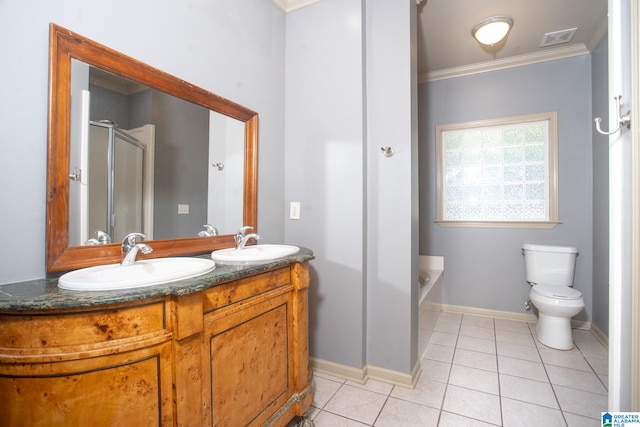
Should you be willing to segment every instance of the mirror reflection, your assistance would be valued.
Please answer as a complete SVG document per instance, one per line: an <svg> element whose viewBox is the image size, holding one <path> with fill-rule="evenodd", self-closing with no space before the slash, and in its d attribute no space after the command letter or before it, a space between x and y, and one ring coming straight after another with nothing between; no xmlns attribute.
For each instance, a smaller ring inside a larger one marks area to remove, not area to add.
<svg viewBox="0 0 640 427"><path fill-rule="evenodd" d="M133 231L142 232L150 239L167 239L208 235L215 232L229 234L242 226L244 162L244 123L240 121L72 59L71 100L71 131L69 215L70 220L69 241L70 246L117 242Z"/></svg>
<svg viewBox="0 0 640 427"><path fill-rule="evenodd" d="M134 232L144 232L153 250L146 258L202 254L235 245L234 232L242 226L253 226L257 231L257 173L258 113L59 26L50 23L49 101L47 190L46 267L48 273L122 261L121 236Z"/></svg>

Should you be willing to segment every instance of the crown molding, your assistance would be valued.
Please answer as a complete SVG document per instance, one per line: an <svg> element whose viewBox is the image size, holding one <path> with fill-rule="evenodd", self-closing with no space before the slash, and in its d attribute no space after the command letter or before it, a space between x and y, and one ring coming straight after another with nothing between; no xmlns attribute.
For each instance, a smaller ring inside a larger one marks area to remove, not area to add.
<svg viewBox="0 0 640 427"><path fill-rule="evenodd" d="M599 43L608 31L608 14L606 10L600 17L598 24L591 34L587 38L585 44L587 48L590 52L593 52Z"/></svg>
<svg viewBox="0 0 640 427"><path fill-rule="evenodd" d="M286 0L273 0L276 5L282 10L285 12L287 11L287 7L288 1Z"/></svg>
<svg viewBox="0 0 640 427"><path fill-rule="evenodd" d="M322 0L273 0L276 5L286 13L308 6L312 4L317 3Z"/></svg>
<svg viewBox="0 0 640 427"><path fill-rule="evenodd" d="M556 60L564 59L582 55L591 54L585 45L581 43L563 47L551 49L546 49L540 52L515 56L501 59L482 62L468 65L433 71L419 75L418 82L422 83L465 76L482 73L517 67Z"/></svg>

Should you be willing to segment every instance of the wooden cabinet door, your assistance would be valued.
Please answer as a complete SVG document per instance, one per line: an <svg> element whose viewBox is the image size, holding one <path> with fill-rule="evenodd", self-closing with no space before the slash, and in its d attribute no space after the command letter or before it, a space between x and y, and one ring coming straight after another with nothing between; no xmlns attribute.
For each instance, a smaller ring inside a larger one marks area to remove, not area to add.
<svg viewBox="0 0 640 427"><path fill-rule="evenodd" d="M286 293L261 302L239 311L234 311L226 315L218 313L215 320L205 324L205 349L204 354L207 366L203 369L207 378L203 379L203 385L208 387L209 396L203 396L209 403L210 413L206 414L213 426L262 426L293 394L293 372L292 365L293 341L290 326L292 322L292 312L290 304L290 293Z"/></svg>
<svg viewBox="0 0 640 427"><path fill-rule="evenodd" d="M0 426L12 427L17 426L62 426L66 427L79 426L97 427L102 426L169 426L174 424L172 397L171 348L169 341L136 350L117 354L110 354L78 360L69 360L58 362L19 364L0 364Z"/></svg>

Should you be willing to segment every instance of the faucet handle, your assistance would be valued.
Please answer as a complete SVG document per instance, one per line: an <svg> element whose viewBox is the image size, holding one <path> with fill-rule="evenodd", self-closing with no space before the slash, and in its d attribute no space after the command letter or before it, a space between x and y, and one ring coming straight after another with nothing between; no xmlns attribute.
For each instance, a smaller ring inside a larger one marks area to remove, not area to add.
<svg viewBox="0 0 640 427"><path fill-rule="evenodd" d="M123 244L125 244L125 242L129 244L135 244L138 238L140 238L140 240L144 240L146 237L146 235L142 233L137 232L133 232L125 236L123 240Z"/></svg>
<svg viewBox="0 0 640 427"><path fill-rule="evenodd" d="M83 244L87 245L99 245L108 244L112 243L111 236L110 238L109 234L102 230L96 230L95 233L96 234L96 238L92 238L88 240Z"/></svg>
<svg viewBox="0 0 640 427"><path fill-rule="evenodd" d="M253 230L253 227L251 226L244 226L240 228L239 228L236 235L245 237L247 231L249 230Z"/></svg>
<svg viewBox="0 0 640 427"><path fill-rule="evenodd" d="M97 230L95 233L97 237L98 242L101 244L108 244L112 242L111 238L109 234L102 230Z"/></svg>
<svg viewBox="0 0 640 427"><path fill-rule="evenodd" d="M210 224L205 224L202 226L206 229L204 230L206 231L198 233L201 235L202 234L199 233L204 233L202 235L206 236L215 236L219 235L219 232L217 228Z"/></svg>
<svg viewBox="0 0 640 427"><path fill-rule="evenodd" d="M237 230L236 234L234 237L236 244L236 245L240 245L241 243L244 239L248 230L252 230L254 228L251 226L243 226Z"/></svg>
<svg viewBox="0 0 640 427"><path fill-rule="evenodd" d="M135 246L138 238L140 238L140 240L144 240L147 236L142 233L136 232L129 234L125 236L122 242L122 254L125 255L131 250L131 248Z"/></svg>

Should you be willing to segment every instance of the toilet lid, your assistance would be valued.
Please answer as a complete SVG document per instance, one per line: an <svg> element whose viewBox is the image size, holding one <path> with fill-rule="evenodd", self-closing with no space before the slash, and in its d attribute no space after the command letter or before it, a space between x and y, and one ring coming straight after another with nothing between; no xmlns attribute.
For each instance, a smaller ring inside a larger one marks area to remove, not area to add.
<svg viewBox="0 0 640 427"><path fill-rule="evenodd" d="M559 286L540 284L538 284L532 287L532 292L544 296L556 298L567 299L579 299L582 297L582 293L577 290L567 286Z"/></svg>

